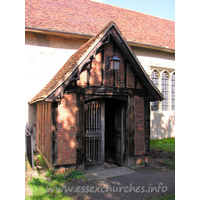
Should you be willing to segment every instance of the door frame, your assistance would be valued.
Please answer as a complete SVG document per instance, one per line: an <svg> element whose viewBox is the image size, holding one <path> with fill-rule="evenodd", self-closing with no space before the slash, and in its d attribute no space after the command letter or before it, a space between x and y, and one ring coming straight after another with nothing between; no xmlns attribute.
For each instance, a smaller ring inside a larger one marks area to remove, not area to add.
<svg viewBox="0 0 200 200"><path fill-rule="evenodd" d="M95 171L96 170L105 169L105 122L105 116L106 110L105 104L107 99L114 101L116 100L121 102L122 103L122 107L121 111L123 116L122 118L123 120L122 125L123 123L122 130L122 166L126 165L125 164L125 160L126 156L124 156L126 152L126 136L125 138L126 130L126 107L128 100L127 98L123 98L115 96L116 97L111 96L107 97L103 96L99 98L90 98L89 100L85 101L84 105L92 101L97 101L101 102L101 135L102 133L101 140L101 152L102 164L101 166L96 168L86 169L86 165L85 161L86 155L86 145L85 136L85 132L84 130L83 137L84 145L83 143L84 149L83 147L84 151L83 156L84 156L83 161L84 162L83 165L84 171L87 170L91 170ZM86 125L87 124L83 125L86 126ZM85 126L84 129L85 131Z"/></svg>
<svg viewBox="0 0 200 200"><path fill-rule="evenodd" d="M121 148L120 150L120 154L121 158L119 159L117 158L120 158L116 156L116 152L115 152L115 156L114 161L120 165L123 166L124 164L124 155L123 157L124 153L124 124L125 126L124 119L125 121L124 116L124 108L123 104L121 104L119 109L120 115L120 129L121 129L120 132L120 139L121 137L120 144ZM116 145L117 145L117 140L119 138L117 138L119 134L117 134L117 131L119 131L119 130L115 130L115 134L114 140ZM115 112L115 114L115 129L116 129L117 123L117 116ZM117 150L117 146L115 147L115 151ZM114 110L116 111L118 109Z"/></svg>

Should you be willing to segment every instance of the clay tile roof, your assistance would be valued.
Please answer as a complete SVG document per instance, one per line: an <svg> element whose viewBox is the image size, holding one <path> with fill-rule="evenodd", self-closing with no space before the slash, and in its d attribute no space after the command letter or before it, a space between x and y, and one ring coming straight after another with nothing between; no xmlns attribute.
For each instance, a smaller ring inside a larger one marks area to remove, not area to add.
<svg viewBox="0 0 200 200"><path fill-rule="evenodd" d="M47 97L64 82L68 79L70 75L77 67L80 63L80 62L87 52L91 46L101 39L101 34L107 30L108 28L114 24L114 25L116 24L112 21L103 28L97 35L93 37L87 42L78 49L68 60L63 66L55 75L44 88L29 101L29 103L32 103L43 100Z"/></svg>
<svg viewBox="0 0 200 200"><path fill-rule="evenodd" d="M114 26L121 36L122 38L122 34L115 22L111 21L97 34L93 37L87 42L78 49L68 60L63 66L55 75L44 88L29 101L30 104L34 103L38 101L42 101L44 100L56 90L60 87L61 87L63 83L69 79L70 82L70 77L77 68L85 58L88 54L103 37L112 26ZM137 58L128 46L128 45L124 39L123 39L130 51L132 55L136 60L140 69L141 70L142 70L147 80L154 89L158 95L161 100L163 99L163 96L157 88L153 83L148 76L146 72L141 65Z"/></svg>
<svg viewBox="0 0 200 200"><path fill-rule="evenodd" d="M25 0L25 24L26 28L47 30L80 34L84 34L93 36L107 24L111 21L115 21L126 39L126 41L131 42L153 46L169 49L175 49L175 22L168 20L163 19L131 10L121 8L101 3L99 3L87 0L66 0L58 1L54 0L50 1Z"/></svg>

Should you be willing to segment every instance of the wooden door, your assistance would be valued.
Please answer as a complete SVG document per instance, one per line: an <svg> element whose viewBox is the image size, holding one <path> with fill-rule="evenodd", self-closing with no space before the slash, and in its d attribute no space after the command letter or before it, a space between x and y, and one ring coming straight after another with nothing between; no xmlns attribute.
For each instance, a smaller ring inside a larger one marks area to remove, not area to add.
<svg viewBox="0 0 200 200"><path fill-rule="evenodd" d="M120 164L118 165L123 165L123 118L124 110L122 106L118 106L115 111L115 158L114 158L116 163Z"/></svg>
<svg viewBox="0 0 200 200"><path fill-rule="evenodd" d="M104 166L104 135L105 113L105 105L103 101L93 101L86 104L85 105L85 167L86 169L90 169L103 168Z"/></svg>

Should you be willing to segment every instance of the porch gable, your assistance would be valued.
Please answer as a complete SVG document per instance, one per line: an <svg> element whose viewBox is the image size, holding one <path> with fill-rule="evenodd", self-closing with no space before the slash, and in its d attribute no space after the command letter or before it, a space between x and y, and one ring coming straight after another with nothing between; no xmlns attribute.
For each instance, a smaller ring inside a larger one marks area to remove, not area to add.
<svg viewBox="0 0 200 200"><path fill-rule="evenodd" d="M143 88L149 92L149 101L163 100L163 96L157 88L150 79L138 60L137 58L131 50L127 43L123 38L117 26L114 22L110 22L106 27L95 36L91 39L85 44L74 54L70 58L65 64L58 72L50 81L29 103L34 103L41 100L50 101L55 101L58 96L64 94L64 90L67 85L71 82L75 80L79 80L79 83L87 85L87 86L91 84L96 85L114 86L125 87L132 87L137 85ZM105 49L103 48L107 48L107 53L113 56L114 48L119 57L123 58L121 63L120 70L114 74L113 74L105 69L105 62L106 56L102 53ZM130 76L132 70L135 76L134 82ZM100 52L101 56L97 57ZM127 84L127 76L129 81ZM91 74L91 79L88 78ZM87 81L83 78L87 78ZM113 48L111 47L113 43ZM96 60L94 63L94 58ZM99 62L101 59L101 64Z"/></svg>

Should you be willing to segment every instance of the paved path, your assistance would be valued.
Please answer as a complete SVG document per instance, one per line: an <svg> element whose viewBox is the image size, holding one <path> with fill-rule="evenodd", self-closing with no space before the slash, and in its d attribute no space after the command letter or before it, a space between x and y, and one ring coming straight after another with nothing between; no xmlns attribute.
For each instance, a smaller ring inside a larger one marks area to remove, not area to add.
<svg viewBox="0 0 200 200"><path fill-rule="evenodd" d="M124 175L135 173L135 171L126 167L117 167L115 168L107 169L99 171L90 172L86 172L85 175L85 176L89 181L94 180L104 179L110 177L108 178L112 177Z"/></svg>
<svg viewBox="0 0 200 200"><path fill-rule="evenodd" d="M105 199L114 200L129 200L129 199L133 200L148 199L160 196L166 194L171 194L175 193L175 170L166 169L160 168L149 167L145 168L146 167L141 167L135 168L131 174L130 168L121 167L123 175L119 175L119 173L114 176L112 170L108 171L104 170L104 174L101 172L93 172L100 175L102 179L98 179L97 175L95 179L91 174L86 174L86 177L90 178L90 181L83 182L78 180L76 183L72 182L67 182L65 186L66 191L68 188L67 196L72 197L76 200L94 200L98 199L101 200ZM114 171L118 171L120 168L113 170ZM108 177L109 172L112 177ZM103 177L107 175L108 179ZM71 192L68 190L71 189Z"/></svg>

